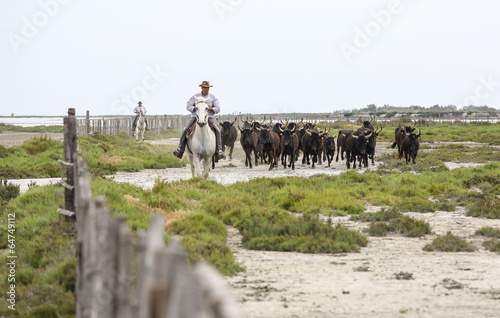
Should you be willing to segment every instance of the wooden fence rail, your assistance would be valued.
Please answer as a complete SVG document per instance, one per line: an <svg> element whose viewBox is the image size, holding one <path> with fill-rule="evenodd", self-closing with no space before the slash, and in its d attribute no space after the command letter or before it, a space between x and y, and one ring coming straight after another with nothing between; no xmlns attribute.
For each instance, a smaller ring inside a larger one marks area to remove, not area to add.
<svg viewBox="0 0 500 318"><path fill-rule="evenodd" d="M112 218L110 209L105 206L105 201L103 197L95 199L91 198L90 176L87 164L77 153L78 144L71 141L71 136L76 135L76 131L69 132L65 125L65 147L73 147L73 161L63 163L71 169L73 184L65 184L65 188L71 188L74 196L74 212L59 208L59 212L67 216L76 217L77 229L77 277L75 289L77 318L154 318L207 317L236 318L245 316L233 296L223 277L207 263L199 262L192 266L186 264L186 255L175 240L165 248L163 241L164 236L165 220L161 215L152 217L149 231L139 233L137 243L124 218ZM74 113L68 112L70 118Z"/></svg>
<svg viewBox="0 0 500 318"><path fill-rule="evenodd" d="M83 118L81 117L77 119L77 133L79 136L86 135L92 135L96 133L107 134L115 134L124 131L132 135L132 126L135 116L106 117L98 118L91 118L87 110L87 115ZM159 133L166 129L172 129L183 130L190 118L189 114L185 116L176 115L178 116L162 115L152 115L146 117L148 124L148 131Z"/></svg>

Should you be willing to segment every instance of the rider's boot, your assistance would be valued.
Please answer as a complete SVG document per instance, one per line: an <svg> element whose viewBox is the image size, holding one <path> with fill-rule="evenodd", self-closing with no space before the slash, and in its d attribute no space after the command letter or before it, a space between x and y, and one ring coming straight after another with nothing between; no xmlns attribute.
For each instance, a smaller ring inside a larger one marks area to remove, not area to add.
<svg viewBox="0 0 500 318"><path fill-rule="evenodd" d="M185 129L180 139L180 141L178 147L178 148L173 151L174 156L178 157L178 158L182 159L185 150L186 144L186 139L187 129Z"/></svg>
<svg viewBox="0 0 500 318"><path fill-rule="evenodd" d="M221 145L219 144L216 149L217 149L215 154L215 158L216 162L220 159L226 159L226 157L223 151L222 150Z"/></svg>

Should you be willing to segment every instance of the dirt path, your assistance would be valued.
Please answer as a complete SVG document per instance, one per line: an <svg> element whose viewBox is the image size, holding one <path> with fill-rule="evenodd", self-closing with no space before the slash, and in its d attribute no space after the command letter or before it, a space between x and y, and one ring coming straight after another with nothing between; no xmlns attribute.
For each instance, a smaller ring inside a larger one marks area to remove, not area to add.
<svg viewBox="0 0 500 318"><path fill-rule="evenodd" d="M9 147L21 145L25 141L32 138L37 137L43 137L45 136L57 140L63 140L63 133L41 133L21 132L17 132L5 131L0 133L0 145L8 148Z"/></svg>
<svg viewBox="0 0 500 318"><path fill-rule="evenodd" d="M260 318L265 317L500 317L500 255L486 251L481 244L483 240L472 236L475 230L485 226L500 227L500 220L491 220L466 217L463 208L454 212L418 213L407 213L412 216L429 222L434 233L423 238L409 238L393 235L386 237L369 237L369 244L358 253L340 254L310 254L254 251L243 249L241 242L241 237L236 229L229 227L228 242L238 262L247 270L227 279L248 317ZM267 165L260 165L252 169L244 168L242 149L235 149L235 157L231 162L223 161L210 174L210 178L225 185L247 181L256 177L309 176L319 173L335 175L346 170L343 163L333 163L331 168L319 167L315 169L297 164L295 172L281 167L270 172ZM109 177L118 182L128 182L146 189L152 187L156 177L171 181L191 178L190 168L185 167L177 169L147 170L136 173L119 173ZM476 252L462 253L425 252L421 249L435 237L448 231L471 241L477 248ZM346 217L334 217L333 224L339 222L351 228L360 230L368 224L350 221ZM378 143L377 152L396 152L386 143ZM177 139L170 139L150 143L176 145ZM448 163L450 169L459 166L452 163ZM371 211L376 211L379 207L366 207Z"/></svg>

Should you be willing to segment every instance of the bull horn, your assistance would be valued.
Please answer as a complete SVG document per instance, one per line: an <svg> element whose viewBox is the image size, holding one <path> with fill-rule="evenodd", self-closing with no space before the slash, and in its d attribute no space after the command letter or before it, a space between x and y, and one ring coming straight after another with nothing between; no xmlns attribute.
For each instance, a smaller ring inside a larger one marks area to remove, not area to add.
<svg viewBox="0 0 500 318"><path fill-rule="evenodd" d="M307 130L305 132L310 136L313 134Z"/></svg>
<svg viewBox="0 0 500 318"><path fill-rule="evenodd" d="M367 140L368 139L371 137L372 133L368 134L370 135L365 136Z"/></svg>
<svg viewBox="0 0 500 318"><path fill-rule="evenodd" d="M377 135L378 134L382 131L383 127L381 125L380 131L377 131ZM378 130L378 125L377 128Z"/></svg>
<svg viewBox="0 0 500 318"><path fill-rule="evenodd" d="M370 118L371 118L369 122L371 123L373 120L374 119L372 115Z"/></svg>
<svg viewBox="0 0 500 318"><path fill-rule="evenodd" d="M256 127L254 128L259 131L263 128L260 127Z"/></svg>
<svg viewBox="0 0 500 318"><path fill-rule="evenodd" d="M317 120L315 120L315 121L312 125L314 128L316 126L317 122Z"/></svg>
<svg viewBox="0 0 500 318"><path fill-rule="evenodd" d="M416 126L416 125L415 123L412 127L411 125L412 131Z"/></svg>
<svg viewBox="0 0 500 318"><path fill-rule="evenodd" d="M240 126L237 126L240 132L242 132L242 128L241 130Z"/></svg>
<svg viewBox="0 0 500 318"><path fill-rule="evenodd" d="M232 122L230 122L231 127L237 120L237 118L234 118L236 119Z"/></svg>
<svg viewBox="0 0 500 318"><path fill-rule="evenodd" d="M359 117L359 122L362 123L363 123L362 119L363 118Z"/></svg>
<svg viewBox="0 0 500 318"><path fill-rule="evenodd" d="M354 139L358 139L360 137L353 134L351 135Z"/></svg>
<svg viewBox="0 0 500 318"><path fill-rule="evenodd" d="M281 127L281 125L279 128L281 132L285 132L284 131Z"/></svg>

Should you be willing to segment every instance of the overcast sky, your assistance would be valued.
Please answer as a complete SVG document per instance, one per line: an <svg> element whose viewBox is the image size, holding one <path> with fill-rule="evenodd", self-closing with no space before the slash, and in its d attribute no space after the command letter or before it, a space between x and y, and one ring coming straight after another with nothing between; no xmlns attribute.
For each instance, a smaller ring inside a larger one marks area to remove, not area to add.
<svg viewBox="0 0 500 318"><path fill-rule="evenodd" d="M78 115L84 115L87 109L93 115L129 115L140 99L150 114L187 114L185 103L192 95L200 91L198 85L206 79L213 85L210 91L219 98L223 114L234 113L326 112L364 107L369 104L406 106L417 105L428 107L435 105L486 105L500 109L500 1L496 0L342 0L302 1L294 0L179 0L175 1L89 0L26 0L22 1L2 1L0 13L0 115L65 115L68 107L75 107Z"/></svg>

